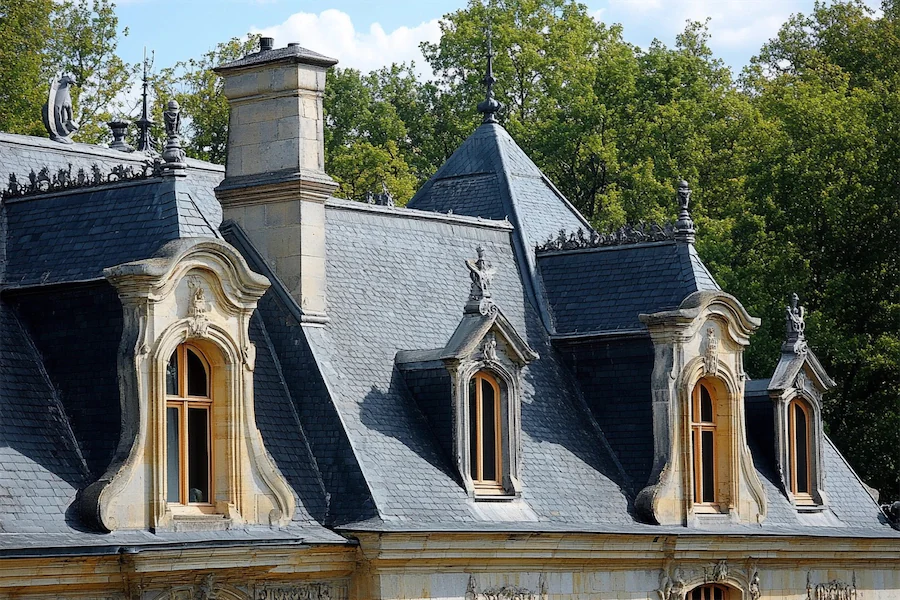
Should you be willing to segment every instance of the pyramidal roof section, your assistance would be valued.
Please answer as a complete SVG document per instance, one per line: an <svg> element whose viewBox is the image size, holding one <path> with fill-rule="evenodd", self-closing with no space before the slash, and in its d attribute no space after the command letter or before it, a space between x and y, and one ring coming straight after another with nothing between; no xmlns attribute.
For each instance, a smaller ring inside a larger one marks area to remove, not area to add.
<svg viewBox="0 0 900 600"><path fill-rule="evenodd" d="M477 128L408 203L409 208L495 219L508 218L517 231L524 247L531 251L537 243L542 243L561 229L572 232L580 228L590 230L590 225L556 188L517 144L503 127L495 122L485 122Z"/></svg>

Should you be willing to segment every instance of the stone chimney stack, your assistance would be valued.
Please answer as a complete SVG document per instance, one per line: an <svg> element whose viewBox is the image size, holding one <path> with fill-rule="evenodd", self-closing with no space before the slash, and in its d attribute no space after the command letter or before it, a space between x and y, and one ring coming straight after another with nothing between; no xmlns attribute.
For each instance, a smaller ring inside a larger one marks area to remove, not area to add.
<svg viewBox="0 0 900 600"><path fill-rule="evenodd" d="M224 92L230 107L228 143L225 180L216 188L216 194L223 207L223 217L238 223L303 310L304 323L326 323L325 240L325 201L338 186L324 171L323 98L326 70L338 62L294 44L275 49L271 38L261 38L260 51L214 69L224 78Z"/></svg>

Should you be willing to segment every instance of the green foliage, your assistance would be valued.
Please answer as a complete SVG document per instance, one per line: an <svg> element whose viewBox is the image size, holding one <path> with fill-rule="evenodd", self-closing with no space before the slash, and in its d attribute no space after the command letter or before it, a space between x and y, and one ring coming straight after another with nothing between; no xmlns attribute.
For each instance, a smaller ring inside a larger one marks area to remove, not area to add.
<svg viewBox="0 0 900 600"><path fill-rule="evenodd" d="M114 4L108 0L68 0L55 7L50 20L50 34L45 49L44 73L46 82L61 72L73 75L78 85L73 86L72 97L79 128L73 138L84 143L103 143L109 140L108 120L121 115L125 108L121 103L122 94L133 84L136 66L124 62L116 54L119 35L128 35L127 27L120 32Z"/></svg>
<svg viewBox="0 0 900 600"><path fill-rule="evenodd" d="M44 129L41 120L41 107L46 100L49 88L44 86L42 75L43 62L41 53L50 30L50 14L54 5L52 0L0 0L0 131L36 135L41 135Z"/></svg>
<svg viewBox="0 0 900 600"><path fill-rule="evenodd" d="M215 67L240 58L257 50L259 35L249 34L244 38L233 38L227 42L221 43L200 58L178 62L175 66L163 69L153 78L154 102L152 110L155 122L161 125L163 112L168 101L177 100L182 110L184 145L187 156L223 165L226 158L227 131L229 114L227 101L224 96L222 79L212 71ZM156 136L162 135L162 131L157 129Z"/></svg>

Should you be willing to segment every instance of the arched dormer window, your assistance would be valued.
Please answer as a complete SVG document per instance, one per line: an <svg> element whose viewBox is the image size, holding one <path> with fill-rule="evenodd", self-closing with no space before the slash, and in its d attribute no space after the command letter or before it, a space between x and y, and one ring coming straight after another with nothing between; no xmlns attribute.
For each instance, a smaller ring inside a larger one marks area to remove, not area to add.
<svg viewBox="0 0 900 600"><path fill-rule="evenodd" d="M812 468L810 436L812 429L811 411L807 403L798 397L790 402L788 410L789 442L790 464L789 462L791 492L798 502L812 502Z"/></svg>
<svg viewBox="0 0 900 600"><path fill-rule="evenodd" d="M469 380L469 442L470 472L476 492L487 494L504 494L502 478L503 453L501 441L502 436L501 413L501 388L496 377L487 371L479 371Z"/></svg>
<svg viewBox="0 0 900 600"><path fill-rule="evenodd" d="M199 348L191 344L185 343L178 346L172 354L166 368L166 421L165 428L166 450L166 501L172 504L193 506L203 512L212 512L213 508L212 438L211 415L213 406L211 372L210 363Z"/></svg>
<svg viewBox="0 0 900 600"><path fill-rule="evenodd" d="M713 505L717 502L716 485L717 458L716 453L716 435L717 431L715 398L713 392L708 384L702 381L695 386L692 394L691 415L693 470L693 496L695 504L704 504Z"/></svg>
<svg viewBox="0 0 900 600"><path fill-rule="evenodd" d="M724 586L716 584L709 584L695 588L688 593L687 600L731 600L729 593L729 589Z"/></svg>

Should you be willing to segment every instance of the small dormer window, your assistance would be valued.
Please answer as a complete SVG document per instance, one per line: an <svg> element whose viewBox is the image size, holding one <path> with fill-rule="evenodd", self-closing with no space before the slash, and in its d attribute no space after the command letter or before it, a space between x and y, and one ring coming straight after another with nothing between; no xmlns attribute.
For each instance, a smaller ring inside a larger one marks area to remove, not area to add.
<svg viewBox="0 0 900 600"><path fill-rule="evenodd" d="M691 418L694 483L694 503L699 504L716 504L716 435L717 427L713 394L708 385L701 381L695 387L692 396Z"/></svg>
<svg viewBox="0 0 900 600"><path fill-rule="evenodd" d="M470 379L468 391L469 401L469 415L470 473L476 493L493 494L500 494L504 492L502 479L503 465L503 453L501 444L502 428L501 389L496 377L487 371L479 371Z"/></svg>
<svg viewBox="0 0 900 600"><path fill-rule="evenodd" d="M812 462L810 448L811 412L806 402L799 398L795 398L790 403L788 411L789 429L790 473L790 482L791 490L798 503L812 503L811 470Z"/></svg>
<svg viewBox="0 0 900 600"><path fill-rule="evenodd" d="M195 506L202 511L212 511L212 484L211 435L210 418L212 407L211 387L209 362L198 347L188 344L181 344L171 355L166 371L166 497L168 503Z"/></svg>

